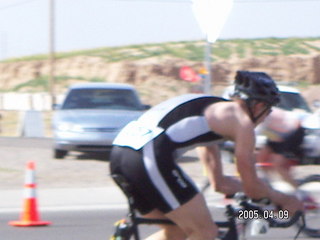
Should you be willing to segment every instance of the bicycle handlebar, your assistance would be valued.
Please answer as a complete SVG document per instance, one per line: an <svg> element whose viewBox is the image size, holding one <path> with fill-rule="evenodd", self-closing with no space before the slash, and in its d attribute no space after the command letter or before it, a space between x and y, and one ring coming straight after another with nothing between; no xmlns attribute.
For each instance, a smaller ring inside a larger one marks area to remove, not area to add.
<svg viewBox="0 0 320 240"><path fill-rule="evenodd" d="M247 210L257 211L260 216L264 216L264 211L261 207L256 205L257 204L262 204L266 206L271 204L271 200L264 198L265 199L256 200L252 200L246 196L243 192L238 192L231 197L237 200L236 201L240 202L240 206ZM270 227L277 228L286 228L291 226L296 223L301 217L303 225L304 223L304 214L302 211L298 211L289 219L284 221L284 220L279 221L274 218L263 218L269 223ZM254 202L253 203L253 204L249 202L250 201Z"/></svg>
<svg viewBox="0 0 320 240"><path fill-rule="evenodd" d="M301 211L297 211L289 220L283 221L284 220L278 221L274 218L265 218L265 220L269 223L270 227L275 228L286 228L291 226L296 223L301 217L303 221L303 212ZM254 205L246 201L243 201L239 204L242 206L247 210L259 211L258 212L258 214L263 216L263 211L261 208L261 207Z"/></svg>

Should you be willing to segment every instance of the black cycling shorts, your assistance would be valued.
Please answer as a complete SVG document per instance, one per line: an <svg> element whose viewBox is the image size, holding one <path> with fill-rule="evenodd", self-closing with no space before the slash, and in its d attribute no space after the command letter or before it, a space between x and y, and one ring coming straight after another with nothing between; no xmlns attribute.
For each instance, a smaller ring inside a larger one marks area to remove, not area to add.
<svg viewBox="0 0 320 240"><path fill-rule="evenodd" d="M286 136L283 141L279 142L267 140L267 146L269 146L274 152L282 155L288 158L299 158L303 157L303 150L301 145L302 145L305 133L305 129L301 127Z"/></svg>
<svg viewBox="0 0 320 240"><path fill-rule="evenodd" d="M198 193L198 189L193 182L175 162L173 155L170 151L158 150L154 149L154 140L146 144L142 149L137 151L127 147L114 146L111 153L110 160L110 168L111 174L121 174L129 183L132 190L133 188L133 195L136 207L140 213L145 214L155 209L162 211L163 213L167 213L177 208L190 200Z"/></svg>

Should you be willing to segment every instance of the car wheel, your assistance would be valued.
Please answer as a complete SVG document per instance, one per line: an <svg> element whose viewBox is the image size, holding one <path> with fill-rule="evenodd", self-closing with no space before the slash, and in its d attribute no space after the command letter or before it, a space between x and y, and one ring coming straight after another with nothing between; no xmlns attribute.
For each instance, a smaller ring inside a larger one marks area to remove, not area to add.
<svg viewBox="0 0 320 240"><path fill-rule="evenodd" d="M58 159L62 159L67 155L67 151L65 150L61 150L55 149L54 152L54 158Z"/></svg>

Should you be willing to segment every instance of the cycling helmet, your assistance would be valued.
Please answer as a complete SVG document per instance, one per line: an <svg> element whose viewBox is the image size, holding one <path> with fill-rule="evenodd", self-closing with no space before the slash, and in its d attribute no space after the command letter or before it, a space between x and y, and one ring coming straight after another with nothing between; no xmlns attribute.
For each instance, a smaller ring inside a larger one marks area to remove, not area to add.
<svg viewBox="0 0 320 240"><path fill-rule="evenodd" d="M279 103L280 99L279 91L271 77L265 73L261 72L237 71L235 79L235 90L234 95L244 100L247 106L251 120L255 122L266 112L273 106L277 105ZM259 101L264 102L267 104L264 110L257 116L254 115L253 110L253 106L255 103L255 101Z"/></svg>
<svg viewBox="0 0 320 240"><path fill-rule="evenodd" d="M266 102L270 107L278 104L280 100L279 91L271 77L265 73L261 72L237 71L235 79L235 95L240 97L246 99L256 100Z"/></svg>

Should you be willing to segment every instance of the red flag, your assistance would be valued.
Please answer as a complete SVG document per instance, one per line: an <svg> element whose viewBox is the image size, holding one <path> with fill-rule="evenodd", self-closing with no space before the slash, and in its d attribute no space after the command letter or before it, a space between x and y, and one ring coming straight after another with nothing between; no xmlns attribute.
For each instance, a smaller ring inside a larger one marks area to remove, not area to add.
<svg viewBox="0 0 320 240"><path fill-rule="evenodd" d="M179 74L181 79L189 82L196 82L200 80L201 79L199 75L191 68L187 66L183 66L180 68L180 72Z"/></svg>

